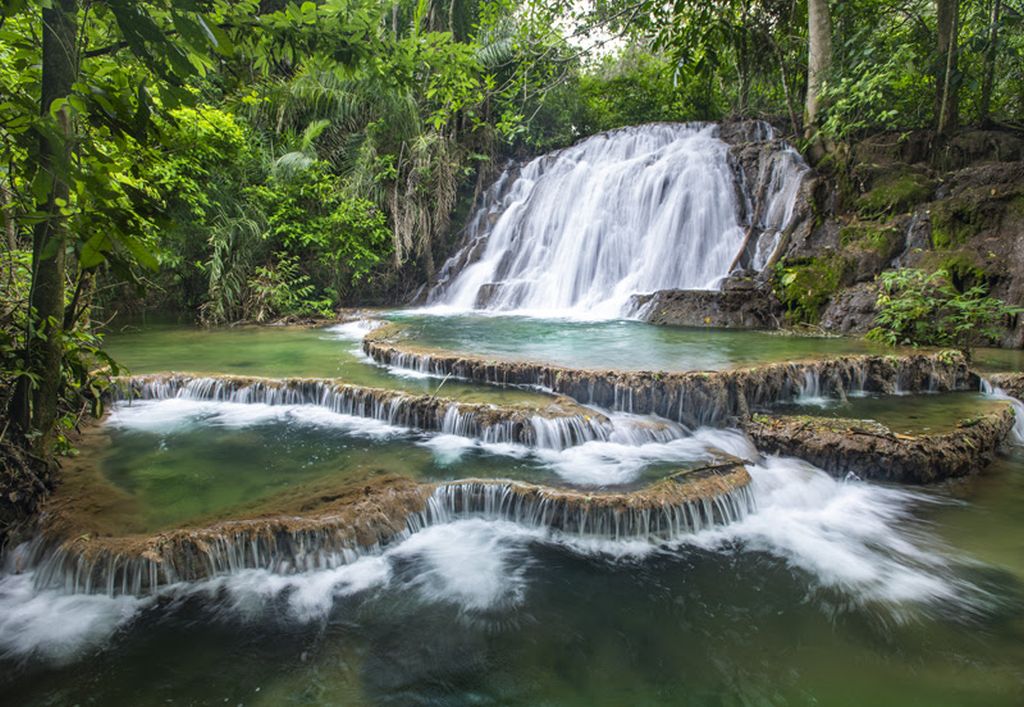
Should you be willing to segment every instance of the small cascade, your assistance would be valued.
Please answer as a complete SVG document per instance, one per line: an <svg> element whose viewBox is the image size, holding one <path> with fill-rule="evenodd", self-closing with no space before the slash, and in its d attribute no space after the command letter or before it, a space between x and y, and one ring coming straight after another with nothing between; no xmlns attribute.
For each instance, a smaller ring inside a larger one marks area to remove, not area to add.
<svg viewBox="0 0 1024 707"><path fill-rule="evenodd" d="M508 169L483 197L481 205L467 225L465 244L440 270L439 281L428 294L428 303L462 310L477 309L537 312L578 312L590 317L616 317L626 314L631 295L669 289L716 289L748 244L756 243L754 265L764 267L792 218L797 192L807 169L796 150L771 140L771 128L761 123L743 137L770 146L761 160L761 170L750 190L716 124L693 123L632 126L596 135L568 148Z"/></svg>
<svg viewBox="0 0 1024 707"><path fill-rule="evenodd" d="M606 416L595 410L581 407L564 400L554 401L548 409L537 411L525 407L460 403L427 395L416 396L394 391L341 384L327 379L261 379L229 376L213 377L197 377L181 374L128 377L112 388L115 401L180 399L248 404L283 405L315 405L339 414L379 420L395 426L474 438L485 442L514 444L558 450L596 440L608 440L615 429Z"/></svg>
<svg viewBox="0 0 1024 707"><path fill-rule="evenodd" d="M984 394L995 399L1004 400L1008 401L1012 406L1014 413L1014 422L1011 434L1011 438L1016 445L1024 446L1024 402L1017 398L1012 396L1003 389L982 377L980 381L980 390Z"/></svg>
<svg viewBox="0 0 1024 707"><path fill-rule="evenodd" d="M93 537L54 527L7 556L8 571L34 570L35 587L83 594L138 595L157 592L161 587L259 568L284 575L339 567L376 553L426 528L470 517L509 521L570 536L617 541L661 541L738 521L756 508L747 470L739 463L729 461L681 473L638 491L589 493L510 481L466 480L434 486L406 480L361 487L327 515L228 521L207 528L174 530L152 536Z"/></svg>
<svg viewBox="0 0 1024 707"><path fill-rule="evenodd" d="M554 531L570 536L616 541L663 541L738 521L755 509L754 497L748 486L749 476L743 467L734 467L721 476L712 476L693 481L693 488L670 480L641 491L625 494L585 494L522 483L468 480L440 485L430 498L421 519L425 526L472 517L479 517L491 520L508 520L524 526Z"/></svg>
<svg viewBox="0 0 1024 707"><path fill-rule="evenodd" d="M429 367L434 374L455 376L478 383L529 386L568 396L582 404L614 411L643 415L655 415L690 427L721 426L748 415L751 410L764 409L812 392L821 399L842 399L851 394L968 390L977 386L977 376L971 372L963 356L953 352L880 356L849 356L790 363L772 363L750 368L704 372L644 372L573 369L542 363L497 361L459 354L429 354ZM399 360L408 365L424 365L427 355L399 348L398 339L371 335L364 339L364 352L379 364L396 365Z"/></svg>
<svg viewBox="0 0 1024 707"><path fill-rule="evenodd" d="M746 208L749 215L747 226L753 236L748 260L745 264L750 269L760 272L767 266L782 242L784 234L792 226L797 209L799 191L809 171L809 167L795 148L770 136L762 139L772 145L768 148L762 148L758 151L756 179L749 185L746 179L742 180Z"/></svg>

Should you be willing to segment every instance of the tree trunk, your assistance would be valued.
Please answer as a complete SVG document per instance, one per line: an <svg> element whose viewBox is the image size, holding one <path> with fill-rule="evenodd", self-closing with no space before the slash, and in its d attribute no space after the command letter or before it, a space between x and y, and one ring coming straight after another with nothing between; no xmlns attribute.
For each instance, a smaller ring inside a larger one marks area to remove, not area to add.
<svg viewBox="0 0 1024 707"><path fill-rule="evenodd" d="M831 19L827 0L808 0L808 31L809 35L808 56L808 81L805 108L805 137L815 140L811 152L817 152L819 157L824 148L817 136L823 87L831 66L832 56Z"/></svg>
<svg viewBox="0 0 1024 707"><path fill-rule="evenodd" d="M937 20L937 46L938 68L936 75L936 130L941 135L947 134L956 128L958 123L958 92L957 65L959 17L959 0L936 0Z"/></svg>
<svg viewBox="0 0 1024 707"><path fill-rule="evenodd" d="M991 98L993 89L998 41L998 28L1001 12L1001 0L992 0L990 16L989 33L984 60L984 65L979 106L979 122L984 128L991 124L990 118Z"/></svg>
<svg viewBox="0 0 1024 707"><path fill-rule="evenodd" d="M38 434L34 444L37 454L46 455L52 450L60 391L63 356L64 284L65 268L66 220L57 201L68 202L69 190L66 172L72 146L73 127L70 114L65 107L55 115L57 134L42 137L39 146L39 169L53 176L45 207L49 216L34 227L33 234L33 271L29 302L31 310L26 348L28 369L38 377L35 385L25 376L18 380L12 417L24 433L34 429ZM77 43L77 0L56 0L42 11L42 66L40 110L44 120L48 120L53 102L70 95L78 70Z"/></svg>

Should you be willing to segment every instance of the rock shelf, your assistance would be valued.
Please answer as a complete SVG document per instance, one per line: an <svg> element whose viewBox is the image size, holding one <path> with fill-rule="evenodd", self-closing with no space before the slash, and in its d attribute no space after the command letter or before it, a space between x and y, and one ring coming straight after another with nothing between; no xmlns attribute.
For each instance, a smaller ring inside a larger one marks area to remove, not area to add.
<svg viewBox="0 0 1024 707"><path fill-rule="evenodd" d="M977 389L979 380L960 353L950 351L881 356L861 355L763 365L722 371L651 372L575 369L541 363L489 360L482 357L422 349L401 340L401 327L392 324L371 332L363 340L364 351L378 363L443 376L453 376L481 383L537 387L606 409L642 414L654 414L690 426L731 424L748 417L752 412L793 398L812 389L816 394L841 398L853 391L886 393L907 392L929 392Z"/></svg>
<svg viewBox="0 0 1024 707"><path fill-rule="evenodd" d="M799 457L841 478L851 472L863 478L918 484L935 482L976 472L989 464L1014 425L1014 412L1008 405L1003 409L960 421L955 430L943 433L912 435L900 434L875 421L804 416L771 416L755 414L743 427L762 452Z"/></svg>
<svg viewBox="0 0 1024 707"><path fill-rule="evenodd" d="M299 511L217 523L148 535L110 536L82 531L81 510L56 498L44 512L42 532L17 559L23 567L36 567L36 583L42 587L60 587L72 593L143 594L177 582L201 580L246 569L265 569L285 574L344 565L435 524L470 517L506 519L572 537L656 542L737 520L753 509L754 500L747 487L751 478L741 461L729 458L673 475L645 488L631 491L584 492L505 480L472 479L431 485L390 475L346 484L309 502Z"/></svg>

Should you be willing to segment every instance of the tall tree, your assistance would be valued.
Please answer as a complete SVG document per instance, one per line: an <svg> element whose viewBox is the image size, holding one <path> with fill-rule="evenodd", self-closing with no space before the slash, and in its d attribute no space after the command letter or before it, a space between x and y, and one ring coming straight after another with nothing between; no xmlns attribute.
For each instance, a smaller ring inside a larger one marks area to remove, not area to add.
<svg viewBox="0 0 1024 707"><path fill-rule="evenodd" d="M808 79L805 109L805 136L815 141L815 151L820 152L822 148L817 135L823 90L832 61L831 21L828 0L808 0Z"/></svg>
<svg viewBox="0 0 1024 707"><path fill-rule="evenodd" d="M995 73L995 68L999 35L999 26L1002 5L1001 0L991 0L988 34L985 50L980 98L979 103L979 122L986 127L991 121L990 112Z"/></svg>
<svg viewBox="0 0 1024 707"><path fill-rule="evenodd" d="M29 328L26 344L26 362L35 379L26 375L19 378L13 402L12 420L26 434L31 428L40 432L36 446L38 451L46 452L51 444L57 412L63 351L64 289L66 238L66 219L63 211L69 200L67 165L73 143L74 121L66 99L71 93L78 69L77 0L57 0L42 7L42 68L40 94L41 133L38 157L41 179L49 185L42 208L44 217L36 223L33 232L33 274L29 302L30 307Z"/></svg>
<svg viewBox="0 0 1024 707"><path fill-rule="evenodd" d="M957 128L959 117L958 39L959 29L959 0L936 0L937 40L936 103L935 109L936 129L939 134L946 134Z"/></svg>

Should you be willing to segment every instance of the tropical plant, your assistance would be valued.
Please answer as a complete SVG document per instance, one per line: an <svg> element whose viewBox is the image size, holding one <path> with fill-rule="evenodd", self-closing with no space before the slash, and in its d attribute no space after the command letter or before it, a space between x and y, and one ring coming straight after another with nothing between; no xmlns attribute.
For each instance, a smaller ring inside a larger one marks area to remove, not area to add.
<svg viewBox="0 0 1024 707"><path fill-rule="evenodd" d="M969 354L973 346L998 341L1013 318L1024 310L1006 303L989 295L987 285L979 284L960 291L953 284L950 274L942 269L932 272L919 269L903 268L883 273L879 278L879 293L876 305L878 309L874 327L868 334L868 338L891 345L930 345L953 346Z"/></svg>

